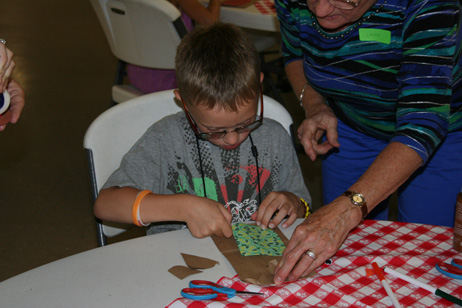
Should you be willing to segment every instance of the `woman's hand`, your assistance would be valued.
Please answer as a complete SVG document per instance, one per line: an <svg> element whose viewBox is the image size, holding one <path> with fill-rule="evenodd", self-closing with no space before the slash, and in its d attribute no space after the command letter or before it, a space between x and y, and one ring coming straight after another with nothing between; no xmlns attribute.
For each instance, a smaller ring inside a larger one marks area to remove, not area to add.
<svg viewBox="0 0 462 308"><path fill-rule="evenodd" d="M13 60L13 52L7 48L6 48L5 44L1 43L0 44L0 93L3 93L7 86L15 66L15 62Z"/></svg>
<svg viewBox="0 0 462 308"><path fill-rule="evenodd" d="M297 217L303 217L299 213L304 211L304 204L303 206L300 199L292 193L283 191L284 192L272 192L264 199L256 212L251 217L251 219L257 222L255 223L264 229L268 227L273 228L280 224L285 217L288 216L287 220L283 223L282 227L286 228L293 224ZM278 214L273 217L276 212Z"/></svg>
<svg viewBox="0 0 462 308"><path fill-rule="evenodd" d="M306 118L302 123L298 130L298 136L303 146L306 153L313 162L315 160L317 155L325 154L332 149L340 146L338 142L337 125L337 118L321 97L317 97L310 99L310 102L306 105ZM319 141L325 133L326 135L326 140L320 144Z"/></svg>
<svg viewBox="0 0 462 308"><path fill-rule="evenodd" d="M276 268L274 282L278 285L287 279L290 281L296 280L300 277L307 275L323 264L327 259L333 256L340 247L349 233L361 220L361 212L359 207L353 207L350 203L349 199L345 197L339 197L329 204L320 208L312 214L301 224L296 228L284 252L281 260ZM305 254L308 250L315 254L316 258L314 259Z"/></svg>
<svg viewBox="0 0 462 308"><path fill-rule="evenodd" d="M11 80L8 84L7 89L10 96L10 105L9 110L12 114L10 121L10 123L15 123L19 120L20 116L25 104L25 95L23 90L15 80ZM0 126L0 131L5 131L6 125Z"/></svg>
<svg viewBox="0 0 462 308"><path fill-rule="evenodd" d="M322 95L311 87L305 76L303 65L303 60L296 60L287 64L285 68L286 74L296 95L301 99L301 103L305 111L306 118L298 129L298 136L308 156L314 161L317 155L326 153L334 147L339 147L337 131L337 119L330 108L326 104L325 99ZM326 133L326 141L321 144L318 144L319 139Z"/></svg>
<svg viewBox="0 0 462 308"><path fill-rule="evenodd" d="M230 212L221 204L213 200L206 198L194 196L189 203L183 207L184 214L183 219L187 224L190 231L193 236L198 238L202 238L213 235L229 237L233 235L231 224L232 216Z"/></svg>

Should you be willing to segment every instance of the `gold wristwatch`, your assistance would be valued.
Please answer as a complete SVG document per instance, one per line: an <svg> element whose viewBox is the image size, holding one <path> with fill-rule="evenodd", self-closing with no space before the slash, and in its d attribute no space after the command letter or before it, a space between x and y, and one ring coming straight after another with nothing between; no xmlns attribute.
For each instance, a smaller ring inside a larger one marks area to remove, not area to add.
<svg viewBox="0 0 462 308"><path fill-rule="evenodd" d="M365 199L363 195L360 193L355 192L351 191L346 191L340 195L343 196L349 197L352 204L359 207L361 209L362 215L362 219L360 220L364 220L364 219L368 213L368 212Z"/></svg>

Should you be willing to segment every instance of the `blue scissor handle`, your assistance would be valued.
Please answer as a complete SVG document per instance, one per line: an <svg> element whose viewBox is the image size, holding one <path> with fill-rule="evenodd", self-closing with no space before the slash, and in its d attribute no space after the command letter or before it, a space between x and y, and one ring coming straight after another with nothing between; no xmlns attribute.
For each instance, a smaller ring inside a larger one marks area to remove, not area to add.
<svg viewBox="0 0 462 308"><path fill-rule="evenodd" d="M229 298L234 297L236 294L236 290L231 288L225 287L209 281L203 280L191 280L189 284L190 288L194 288L211 289L217 292L226 294Z"/></svg>
<svg viewBox="0 0 462 308"><path fill-rule="evenodd" d="M181 290L181 295L185 298L196 300L207 300L212 299L220 301L225 301L223 300L229 299L228 298L227 294L217 292L211 289L197 288L185 288Z"/></svg>
<svg viewBox="0 0 462 308"><path fill-rule="evenodd" d="M458 265L454 265L441 262L438 262L435 267L441 273L451 278L458 279L462 279L462 270Z"/></svg>
<svg viewBox="0 0 462 308"><path fill-rule="evenodd" d="M181 290L181 295L185 298L199 300L204 300L213 299L217 297L217 293L215 292L212 293L212 292L203 293L203 294L197 292L197 289L186 288Z"/></svg>

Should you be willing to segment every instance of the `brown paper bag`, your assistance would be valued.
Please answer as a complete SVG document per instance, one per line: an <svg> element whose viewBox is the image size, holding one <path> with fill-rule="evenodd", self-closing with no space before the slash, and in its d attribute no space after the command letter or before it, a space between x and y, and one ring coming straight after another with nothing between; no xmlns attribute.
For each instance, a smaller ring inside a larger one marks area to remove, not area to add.
<svg viewBox="0 0 462 308"><path fill-rule="evenodd" d="M237 245L234 237L227 238L223 237L211 236L218 248L232 265L241 280L250 283L260 285L269 285L274 283L273 280L275 268L282 256L242 256ZM278 227L273 229L278 235L284 244L287 245L288 240L280 230Z"/></svg>

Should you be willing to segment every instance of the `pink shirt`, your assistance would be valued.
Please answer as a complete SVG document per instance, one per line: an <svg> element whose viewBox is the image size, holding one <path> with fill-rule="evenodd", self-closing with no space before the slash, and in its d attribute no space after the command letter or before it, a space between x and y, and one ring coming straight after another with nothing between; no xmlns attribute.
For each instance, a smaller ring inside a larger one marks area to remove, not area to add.
<svg viewBox="0 0 462 308"><path fill-rule="evenodd" d="M161 91L171 89L175 89L177 86L175 70L165 69L156 69L127 64L127 74L129 82L137 88L144 93L149 93ZM181 17L188 31L190 31L194 27L192 19L187 15L183 11Z"/></svg>

